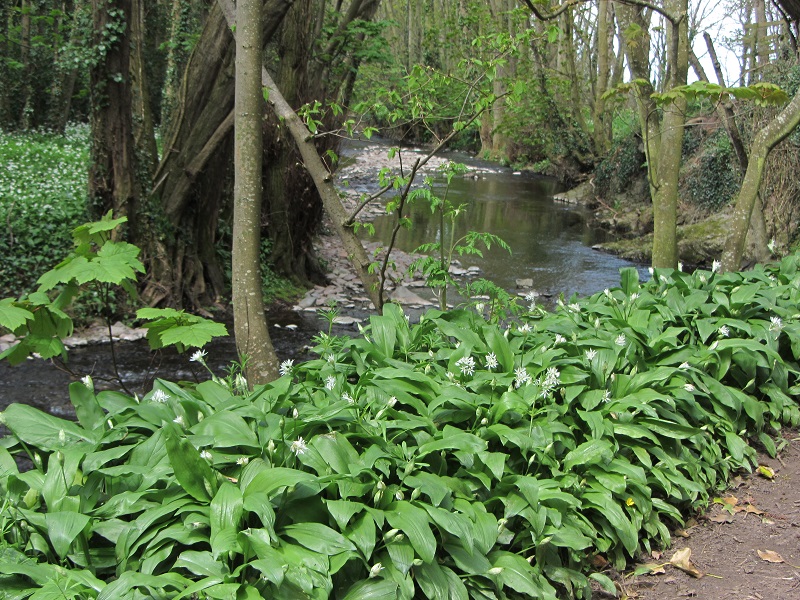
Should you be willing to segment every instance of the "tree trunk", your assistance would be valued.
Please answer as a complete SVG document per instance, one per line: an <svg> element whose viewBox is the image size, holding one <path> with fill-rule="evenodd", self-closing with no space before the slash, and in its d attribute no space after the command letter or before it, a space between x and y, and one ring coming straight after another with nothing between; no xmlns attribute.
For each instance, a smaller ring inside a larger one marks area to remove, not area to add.
<svg viewBox="0 0 800 600"><path fill-rule="evenodd" d="M260 258L261 182L262 136L261 124L262 110L261 77L261 39L260 0L238 0L236 10L236 56L234 169L235 173L232 266L234 328L238 354L245 359L246 375L249 385L268 383L278 377L277 359L268 332L264 310Z"/></svg>
<svg viewBox="0 0 800 600"><path fill-rule="evenodd" d="M770 122L756 134L750 149L748 167L735 206L731 221L731 225L722 260L722 268L727 271L739 270L741 264L752 211L757 199L767 157L772 149L790 134L800 123L800 93L796 93L791 102Z"/></svg>
<svg viewBox="0 0 800 600"><path fill-rule="evenodd" d="M230 28L216 3L211 9L184 70L169 127L165 130L162 157L153 178L153 197L159 199L161 207L152 232L164 247L162 252L150 254L148 266L150 278L141 296L149 304L189 305L197 308L220 301L225 289L224 270L214 249L217 242L217 224L230 175L234 98L234 46ZM288 0L267 0L262 11L262 30L265 43L273 36L291 4Z"/></svg>
<svg viewBox="0 0 800 600"><path fill-rule="evenodd" d="M597 34L597 77L595 85L595 99L593 115L595 153L599 156L604 156L611 146L610 119L605 110L605 101L603 97L608 88L610 69L609 57L611 52L609 18L612 18L609 0L599 0Z"/></svg>
<svg viewBox="0 0 800 600"><path fill-rule="evenodd" d="M92 157L89 174L89 196L91 209L97 216L113 209L116 217L127 215L131 239L138 242L142 232L139 225L141 215L138 210L138 202L140 195L136 179L136 160L133 134L131 104L131 88L129 75L130 53L129 39L131 16L131 0L92 0L95 52L101 52L101 57L90 71L92 112ZM104 36L108 28L123 28L114 43L109 45Z"/></svg>
<svg viewBox="0 0 800 600"><path fill-rule="evenodd" d="M382 307L381 296L378 289L378 279L374 274L369 272L370 261L359 239L354 233L352 228L346 225L347 215L332 182L331 174L320 158L309 131L286 101L266 69L261 67L262 84L267 93L268 102L278 117L284 121L299 150L304 164L312 178L336 232L342 241L346 252L372 302L379 311ZM218 4L223 8L226 17L231 23L234 12L232 0L218 0Z"/></svg>
<svg viewBox="0 0 800 600"><path fill-rule="evenodd" d="M132 0L132 10L130 26L131 38L131 61L130 65L132 100L132 108L134 116L134 138L137 155L137 160L146 173L146 180L151 180L158 162L158 154L155 135L155 127L150 102L149 83L146 75L144 49L145 42L144 23L144 7L143 0Z"/></svg>

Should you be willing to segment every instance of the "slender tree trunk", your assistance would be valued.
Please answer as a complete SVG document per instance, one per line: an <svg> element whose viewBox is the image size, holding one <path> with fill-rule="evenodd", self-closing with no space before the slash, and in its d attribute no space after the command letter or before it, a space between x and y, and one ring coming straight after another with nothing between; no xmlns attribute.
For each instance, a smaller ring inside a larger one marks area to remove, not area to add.
<svg viewBox="0 0 800 600"><path fill-rule="evenodd" d="M236 11L236 61L234 170L235 174L232 267L234 324L236 342L239 355L246 358L246 376L250 385L267 383L278 377L277 359L268 332L264 310L260 261L261 179L262 139L261 48L260 0L238 0Z"/></svg>
<svg viewBox="0 0 800 600"><path fill-rule="evenodd" d="M767 157L772 149L790 134L800 123L800 93L796 93L793 99L778 115L756 134L750 149L748 167L735 206L731 221L730 231L726 244L722 260L722 268L727 271L738 270L741 266L751 214L756 203Z"/></svg>
<svg viewBox="0 0 800 600"><path fill-rule="evenodd" d="M21 7L20 61L22 65L22 72L26 74L31 73L31 12L33 9L30 0L22 0ZM19 118L22 129L29 129L31 125L32 112L31 99L32 90L29 76L23 75L22 95L21 102L22 110Z"/></svg>
<svg viewBox="0 0 800 600"><path fill-rule="evenodd" d="M604 156L610 147L611 141L609 123L610 119L605 110L605 101L603 97L608 88L610 68L609 58L611 50L610 43L610 37L609 16L613 19L610 8L611 3L607 0L599 0L598 13L597 36L597 77L595 85L595 99L593 115L595 153L599 156Z"/></svg>
<svg viewBox="0 0 800 600"><path fill-rule="evenodd" d="M365 251L361 242L350 227L346 225L347 215L332 181L331 174L320 158L313 143L313 137L298 116L286 101L263 65L261 71L262 83L267 92L268 102L279 118L283 119L298 148L304 163L312 178L336 232L342 241L344 248L362 283L366 292L378 310L382 308L381 295L378 289L378 277L369 271L370 260ZM218 4L223 8L226 19L232 22L234 11L232 0L218 0Z"/></svg>

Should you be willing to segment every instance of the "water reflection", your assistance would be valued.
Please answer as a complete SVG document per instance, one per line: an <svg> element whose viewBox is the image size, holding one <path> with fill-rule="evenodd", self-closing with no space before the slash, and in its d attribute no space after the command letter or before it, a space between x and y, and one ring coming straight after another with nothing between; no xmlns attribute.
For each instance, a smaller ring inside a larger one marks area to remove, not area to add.
<svg viewBox="0 0 800 600"><path fill-rule="evenodd" d="M606 232L589 227L589 215L584 209L555 202L551 198L558 190L552 180L513 174L509 171L472 178L454 178L447 199L456 204L466 204L466 212L456 225L456 240L470 230L490 232L503 238L513 250L511 255L496 246L484 254L484 259L467 255L460 259L464 267L478 265L485 276L506 289L514 289L516 279L532 279L535 290L558 295L563 292L569 298L574 292L582 296L619 284L619 270L633 263L593 250L591 246L606 240ZM417 203L408 214L412 227L399 233L397 245L401 250L412 251L422 244L439 240L438 219L434 218L429 207ZM376 236L384 242L389 239L394 223L393 217L385 216L375 220ZM441 195L444 189L438 186L435 191ZM447 241L451 233L447 230Z"/></svg>

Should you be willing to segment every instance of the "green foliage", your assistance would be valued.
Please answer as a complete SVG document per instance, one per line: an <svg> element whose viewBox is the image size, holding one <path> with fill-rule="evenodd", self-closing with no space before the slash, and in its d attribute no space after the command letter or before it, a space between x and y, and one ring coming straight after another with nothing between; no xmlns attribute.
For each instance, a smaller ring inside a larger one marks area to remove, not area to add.
<svg viewBox="0 0 800 600"><path fill-rule="evenodd" d="M101 299L109 329L111 324L108 307L115 288L122 288L132 300L136 298L135 285L138 273L144 273L144 267L138 259L139 247L112 238L118 227L127 221L127 217L114 219L110 211L99 221L86 223L75 228L72 233L75 248L68 257L40 277L38 290L19 299L8 298L0 300L0 328L13 332L20 341L0 354L0 360L5 358L14 366L34 354L47 358L59 357L66 361L66 349L62 340L73 333L73 320L65 311L80 291L90 289ZM181 353L188 347L201 347L214 337L228 335L225 326L207 319L172 309L143 308L137 314L137 318L152 320L145 324L151 348L156 349L173 344Z"/></svg>
<svg viewBox="0 0 800 600"><path fill-rule="evenodd" d="M426 255L409 264L409 273L421 272L428 286L433 289L442 310L447 308L447 289L452 286L462 295L470 297L468 286L463 286L449 273L454 256L472 255L482 257L481 245L488 251L494 243L510 253L511 249L503 240L494 234L471 231L459 239L455 239L456 220L465 210L465 205L453 205L447 198L452 178L466 172L466 166L459 163L448 162L440 166L440 171L444 176L446 184L443 197L435 196L432 192L432 181L426 181L426 187L413 190L409 195L409 202L422 200L428 203L439 224L437 240L420 246L413 252ZM512 303L505 301L508 295L504 291L487 281L481 287L481 292L491 292L490 297L492 301L490 307L505 315L510 308ZM497 316L493 309L489 315Z"/></svg>
<svg viewBox="0 0 800 600"><path fill-rule="evenodd" d="M215 337L227 336L227 331L224 325L202 317L170 308L148 308L139 309L136 314L137 319L147 320L142 326L148 330L147 339L152 349L159 349L173 344L181 353L188 347L202 348Z"/></svg>
<svg viewBox="0 0 800 600"><path fill-rule="evenodd" d="M70 230L86 220L86 183L89 155L88 126L70 126L63 137L39 132L13 134L0 132L0 162L4 167L0 172L0 220L2 227L0 238L0 295L18 295L33 287L39 274L61 260L65 249L71 246Z"/></svg>
<svg viewBox="0 0 800 600"><path fill-rule="evenodd" d="M635 553L669 541L668 525L681 524L685 510L703 506L732 473L756 465L750 438L776 452L769 434L799 422L798 393L800 256L794 255L774 267L741 273L655 271L653 281L641 284L634 269L623 270L621 287L558 307L554 314L537 310L505 331L470 312L430 312L412 327L397 305L388 305L356 339L318 336L320 358L297 366L286 361L281 379L251 392L220 380L180 386L160 379L142 399L73 383L69 389L79 422L65 421L27 406L11 405L0 417L10 434L0 443L0 587L20 597L63 590L82 598L186 597L213 598L522 598L591 597L589 564L600 553L620 569ZM22 472L14 458L28 458L33 468ZM599 572L590 578L609 585Z"/></svg>
<svg viewBox="0 0 800 600"><path fill-rule="evenodd" d="M727 136L724 130L719 129L706 142L698 157L686 165L684 169L685 174L682 182L681 189L683 196L694 204L702 207L707 210L714 211L718 210L732 200L738 192L740 175L735 167L736 158Z"/></svg>
<svg viewBox="0 0 800 600"><path fill-rule="evenodd" d="M110 212L99 221L85 224L74 229L72 234L75 248L67 258L39 278L37 292L23 296L17 301L10 299L3 300L5 312L0 314L0 326L12 331L21 341L0 354L0 359L7 358L12 365L20 363L32 354L37 353L43 358L59 357L66 359L66 350L61 340L72 334L73 320L64 312L82 287L93 287L106 302L114 286L119 286L132 296L136 295L134 284L138 273L144 273L144 267L138 259L139 249L131 244L112 240L111 235L115 228L125 222L128 218L113 219ZM54 299L47 294L58 287L58 292Z"/></svg>
<svg viewBox="0 0 800 600"><path fill-rule="evenodd" d="M616 141L607 156L600 162L595 171L595 186L599 195L608 199L617 194L624 192L635 178L646 173L644 169L646 159L640 144L640 139L633 134Z"/></svg>

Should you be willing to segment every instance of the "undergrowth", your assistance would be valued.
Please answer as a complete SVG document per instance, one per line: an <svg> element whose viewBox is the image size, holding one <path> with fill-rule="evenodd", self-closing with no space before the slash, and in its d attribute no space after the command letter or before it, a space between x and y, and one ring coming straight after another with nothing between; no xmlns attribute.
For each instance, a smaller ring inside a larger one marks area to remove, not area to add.
<svg viewBox="0 0 800 600"><path fill-rule="evenodd" d="M0 598L50 597L79 598L459 598L489 599L590 597L592 583L616 594L609 574L590 569L599 554L620 570L636 553L669 543L669 528L682 524L685 511L707 505L711 491L722 488L732 473L751 470L757 462L752 440L775 455L774 433L800 421L797 402L800 347L798 255L777 266L741 273L655 271L652 283L640 284L635 270L623 270L622 286L545 312L533 304L521 322L505 329L469 311L428 312L418 325L410 325L399 307L389 304L356 339L318 335L315 359L297 366L285 361L280 380L249 393L246 385L216 378L196 385L159 380L143 398L107 391L95 394L90 379L69 386L79 422L70 422L22 405L11 405L1 416L10 433L0 446Z"/></svg>
<svg viewBox="0 0 800 600"><path fill-rule="evenodd" d="M86 221L86 186L89 155L89 133L87 125L69 125L64 136L43 132L9 133L0 132L0 206L0 296L16 295L33 287L39 274L47 270L60 260L63 250L71 245L70 230Z"/></svg>

